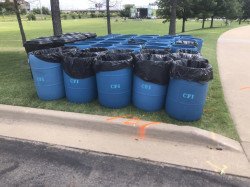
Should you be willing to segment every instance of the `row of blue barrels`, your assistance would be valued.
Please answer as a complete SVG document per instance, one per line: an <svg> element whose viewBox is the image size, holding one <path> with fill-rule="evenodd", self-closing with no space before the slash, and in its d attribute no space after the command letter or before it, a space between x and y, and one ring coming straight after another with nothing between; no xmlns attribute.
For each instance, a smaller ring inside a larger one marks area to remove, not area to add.
<svg viewBox="0 0 250 187"><path fill-rule="evenodd" d="M212 77L212 73L211 66L206 62L194 62L195 67L193 67L183 61L184 64L176 64L175 68L172 69L173 61L170 57L166 57L157 61L150 59L137 59L137 62L133 65L134 59L131 54L109 54L98 56L96 54L88 55L75 49L71 49L75 52L67 51L66 59L53 58L60 55L48 55L44 57L43 55L52 52L44 50L29 54L29 60L38 96L41 100L51 100L60 99L66 96L70 102L79 103L85 103L90 102L98 97L100 104L106 107L113 108L120 108L128 106L132 102L138 108L150 112L161 110L165 104L167 113L173 118L184 121L194 121L200 119L202 115L208 89L208 82ZM69 66L68 68L62 67L62 61L66 61ZM178 71L178 67L181 70L171 77L170 72ZM53 54L63 51L60 49L54 49ZM178 77L180 72L184 73L184 77ZM74 76L82 74L84 76ZM193 76L198 75L197 79ZM190 71L190 75L186 74Z"/></svg>
<svg viewBox="0 0 250 187"><path fill-rule="evenodd" d="M199 38L196 38L190 35L179 35L173 36L165 35L167 36L151 35L139 35L141 36L133 35L107 35L84 41L77 42L69 44L65 44L68 46L75 46L81 49L84 49L94 47L103 47L111 49L131 49L135 51L133 52L139 52L141 48L156 49L163 49L168 48L172 50L172 52L178 52L179 50L183 50L197 52L201 52L202 47L203 43L203 40Z"/></svg>

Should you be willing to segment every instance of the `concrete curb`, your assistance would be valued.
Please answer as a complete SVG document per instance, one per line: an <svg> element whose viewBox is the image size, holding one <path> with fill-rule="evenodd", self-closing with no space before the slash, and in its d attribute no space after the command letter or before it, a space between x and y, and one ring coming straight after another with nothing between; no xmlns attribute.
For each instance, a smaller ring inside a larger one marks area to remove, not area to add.
<svg viewBox="0 0 250 187"><path fill-rule="evenodd" d="M207 147L211 149L220 150L224 149L238 152L242 152L242 148L238 142L220 135L193 127L184 126L180 126L169 124L154 122L144 121L137 119L129 119L121 117L110 117L75 113L58 111L31 108L14 106L4 105L0 105L0 118L5 119L9 119L19 121L26 121L37 122L45 124L51 124L60 125L68 127L82 128L88 130L96 131L106 133L112 133L125 135L129 136L133 136L137 139L153 139L161 141L178 142L178 143L189 144L199 146Z"/></svg>

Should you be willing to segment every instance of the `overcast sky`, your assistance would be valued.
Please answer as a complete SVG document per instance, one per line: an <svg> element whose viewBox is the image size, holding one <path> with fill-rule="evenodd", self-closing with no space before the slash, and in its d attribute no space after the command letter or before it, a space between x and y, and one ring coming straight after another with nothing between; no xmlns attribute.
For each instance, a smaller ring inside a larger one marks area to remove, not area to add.
<svg viewBox="0 0 250 187"><path fill-rule="evenodd" d="M93 4L92 2L91 4L89 0L60 0L60 6L62 10L80 10L84 9L93 8ZM120 4L118 7L118 8L125 4L134 4L137 6L142 6L147 5L150 3L152 3L156 1L154 0L119 0ZM38 7L40 6L39 1L39 0L26 0L31 3L31 8ZM50 0L40 0L41 2L42 6L50 7ZM103 1L101 0L95 0L98 1Z"/></svg>

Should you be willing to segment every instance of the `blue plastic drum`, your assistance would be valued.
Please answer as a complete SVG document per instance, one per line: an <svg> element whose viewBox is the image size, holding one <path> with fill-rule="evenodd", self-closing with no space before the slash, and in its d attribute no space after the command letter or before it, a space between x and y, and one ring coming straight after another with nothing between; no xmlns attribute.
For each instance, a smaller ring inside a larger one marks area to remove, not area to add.
<svg viewBox="0 0 250 187"><path fill-rule="evenodd" d="M36 89L39 99L48 101L51 100L57 100L62 98L65 96L64 85L63 77L62 68L60 63L53 63L47 62L38 58L32 54L30 54L29 57L29 62L31 69Z"/></svg>
<svg viewBox="0 0 250 187"><path fill-rule="evenodd" d="M194 121L199 120L202 116L208 90L208 83L203 84L195 82L183 80L171 79L169 85L166 102L166 111L170 117L182 121Z"/></svg>
<svg viewBox="0 0 250 187"><path fill-rule="evenodd" d="M154 112L162 109L165 103L166 93L167 89L167 85L162 85L151 83L152 82L147 82L143 80L137 76L134 76L133 91L133 104L138 108L145 111L150 112Z"/></svg>
<svg viewBox="0 0 250 187"><path fill-rule="evenodd" d="M90 47L94 48L105 48L110 49L115 45L112 43L97 43L99 44L95 44Z"/></svg>
<svg viewBox="0 0 250 187"><path fill-rule="evenodd" d="M68 101L75 103L87 103L92 101L97 98L97 93L96 80L95 76L90 77L83 79L76 79L69 76L68 74L64 72L64 80L66 95Z"/></svg>
<svg viewBox="0 0 250 187"><path fill-rule="evenodd" d="M132 69L130 68L125 68L127 69L123 69L114 71L104 71L99 72L96 74L98 93L98 97L100 104L106 107L111 108L121 108L125 107L129 105L131 101L132 83Z"/></svg>

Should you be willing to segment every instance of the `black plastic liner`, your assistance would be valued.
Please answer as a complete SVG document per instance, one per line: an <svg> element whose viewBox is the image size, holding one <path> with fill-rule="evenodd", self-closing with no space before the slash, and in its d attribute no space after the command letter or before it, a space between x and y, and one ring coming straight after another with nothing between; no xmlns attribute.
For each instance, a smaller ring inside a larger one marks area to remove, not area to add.
<svg viewBox="0 0 250 187"><path fill-rule="evenodd" d="M173 62L173 59L165 55L160 55L142 54L136 56L137 60L135 64L135 68L134 71L135 75L139 77L145 81L157 84L164 85L168 84L170 77L170 70L172 66Z"/></svg>
<svg viewBox="0 0 250 187"><path fill-rule="evenodd" d="M148 41L141 39L130 39L128 42L129 45L143 45Z"/></svg>
<svg viewBox="0 0 250 187"><path fill-rule="evenodd" d="M95 75L95 73L93 69L93 66L97 59L97 55L92 53L86 53L80 52L73 55L69 55L63 58L63 68L64 70L70 77L78 79L82 79L90 77Z"/></svg>
<svg viewBox="0 0 250 187"><path fill-rule="evenodd" d="M197 54L200 52L188 49L179 49L178 52L181 53L193 54Z"/></svg>
<svg viewBox="0 0 250 187"><path fill-rule="evenodd" d="M105 54L109 51L108 50L107 48L100 48L102 47L98 48L99 47L95 48L91 48L83 50L81 51L91 53L95 53L99 55Z"/></svg>
<svg viewBox="0 0 250 187"><path fill-rule="evenodd" d="M59 63L64 59L62 58L70 54L76 54L80 50L75 47L56 47L58 48L53 48L41 50L38 50L31 53L29 54L33 54L36 57L47 62L54 63Z"/></svg>
<svg viewBox="0 0 250 187"><path fill-rule="evenodd" d="M185 40L186 39L183 39L179 40L175 42L176 44L189 45L196 46L197 48L198 44L196 41L191 41L187 39Z"/></svg>
<svg viewBox="0 0 250 187"><path fill-rule="evenodd" d="M111 54L124 54L127 55L125 54L130 55L133 57L133 65L134 65L136 60L136 56L133 50L129 49L116 49L112 50L109 50L108 53Z"/></svg>
<svg viewBox="0 0 250 187"><path fill-rule="evenodd" d="M55 36L43 37L38 38L28 41L25 42L24 46L27 54L34 51L39 50L53 48L60 47L64 45L64 44L76 42L85 40L89 38L95 38L97 35L94 33L83 33L76 32L72 33L69 33L63 34L59 36Z"/></svg>
<svg viewBox="0 0 250 187"><path fill-rule="evenodd" d="M200 53L195 54L185 53L177 52L179 53L174 53L170 54L170 57L174 59L175 60L179 60L184 59L191 60L200 59L207 60L203 58Z"/></svg>
<svg viewBox="0 0 250 187"><path fill-rule="evenodd" d="M42 38L38 38L30 41L26 41L24 44L25 49L27 54L34 51L39 50L47 49L52 48L54 48L62 46L61 44L55 43L50 39L52 38L46 37L40 37Z"/></svg>
<svg viewBox="0 0 250 187"><path fill-rule="evenodd" d="M199 59L189 60L183 59L185 60L179 60L175 61L172 67L170 75L172 79L180 79L197 82L201 83L203 82L207 82L213 79L213 71L212 67L206 59Z"/></svg>
<svg viewBox="0 0 250 187"><path fill-rule="evenodd" d="M134 51L130 49L115 49L113 50L109 50L108 53L121 54L133 54Z"/></svg>
<svg viewBox="0 0 250 187"><path fill-rule="evenodd" d="M127 68L132 67L133 67L133 59L132 55L128 54L117 54L107 53L109 54L102 55L98 57L97 61L94 65L94 68L95 72L106 71L113 71Z"/></svg>
<svg viewBox="0 0 250 187"><path fill-rule="evenodd" d="M159 50L157 49L143 49L142 48L141 53L156 54L164 55L168 55L172 52L168 49Z"/></svg>

